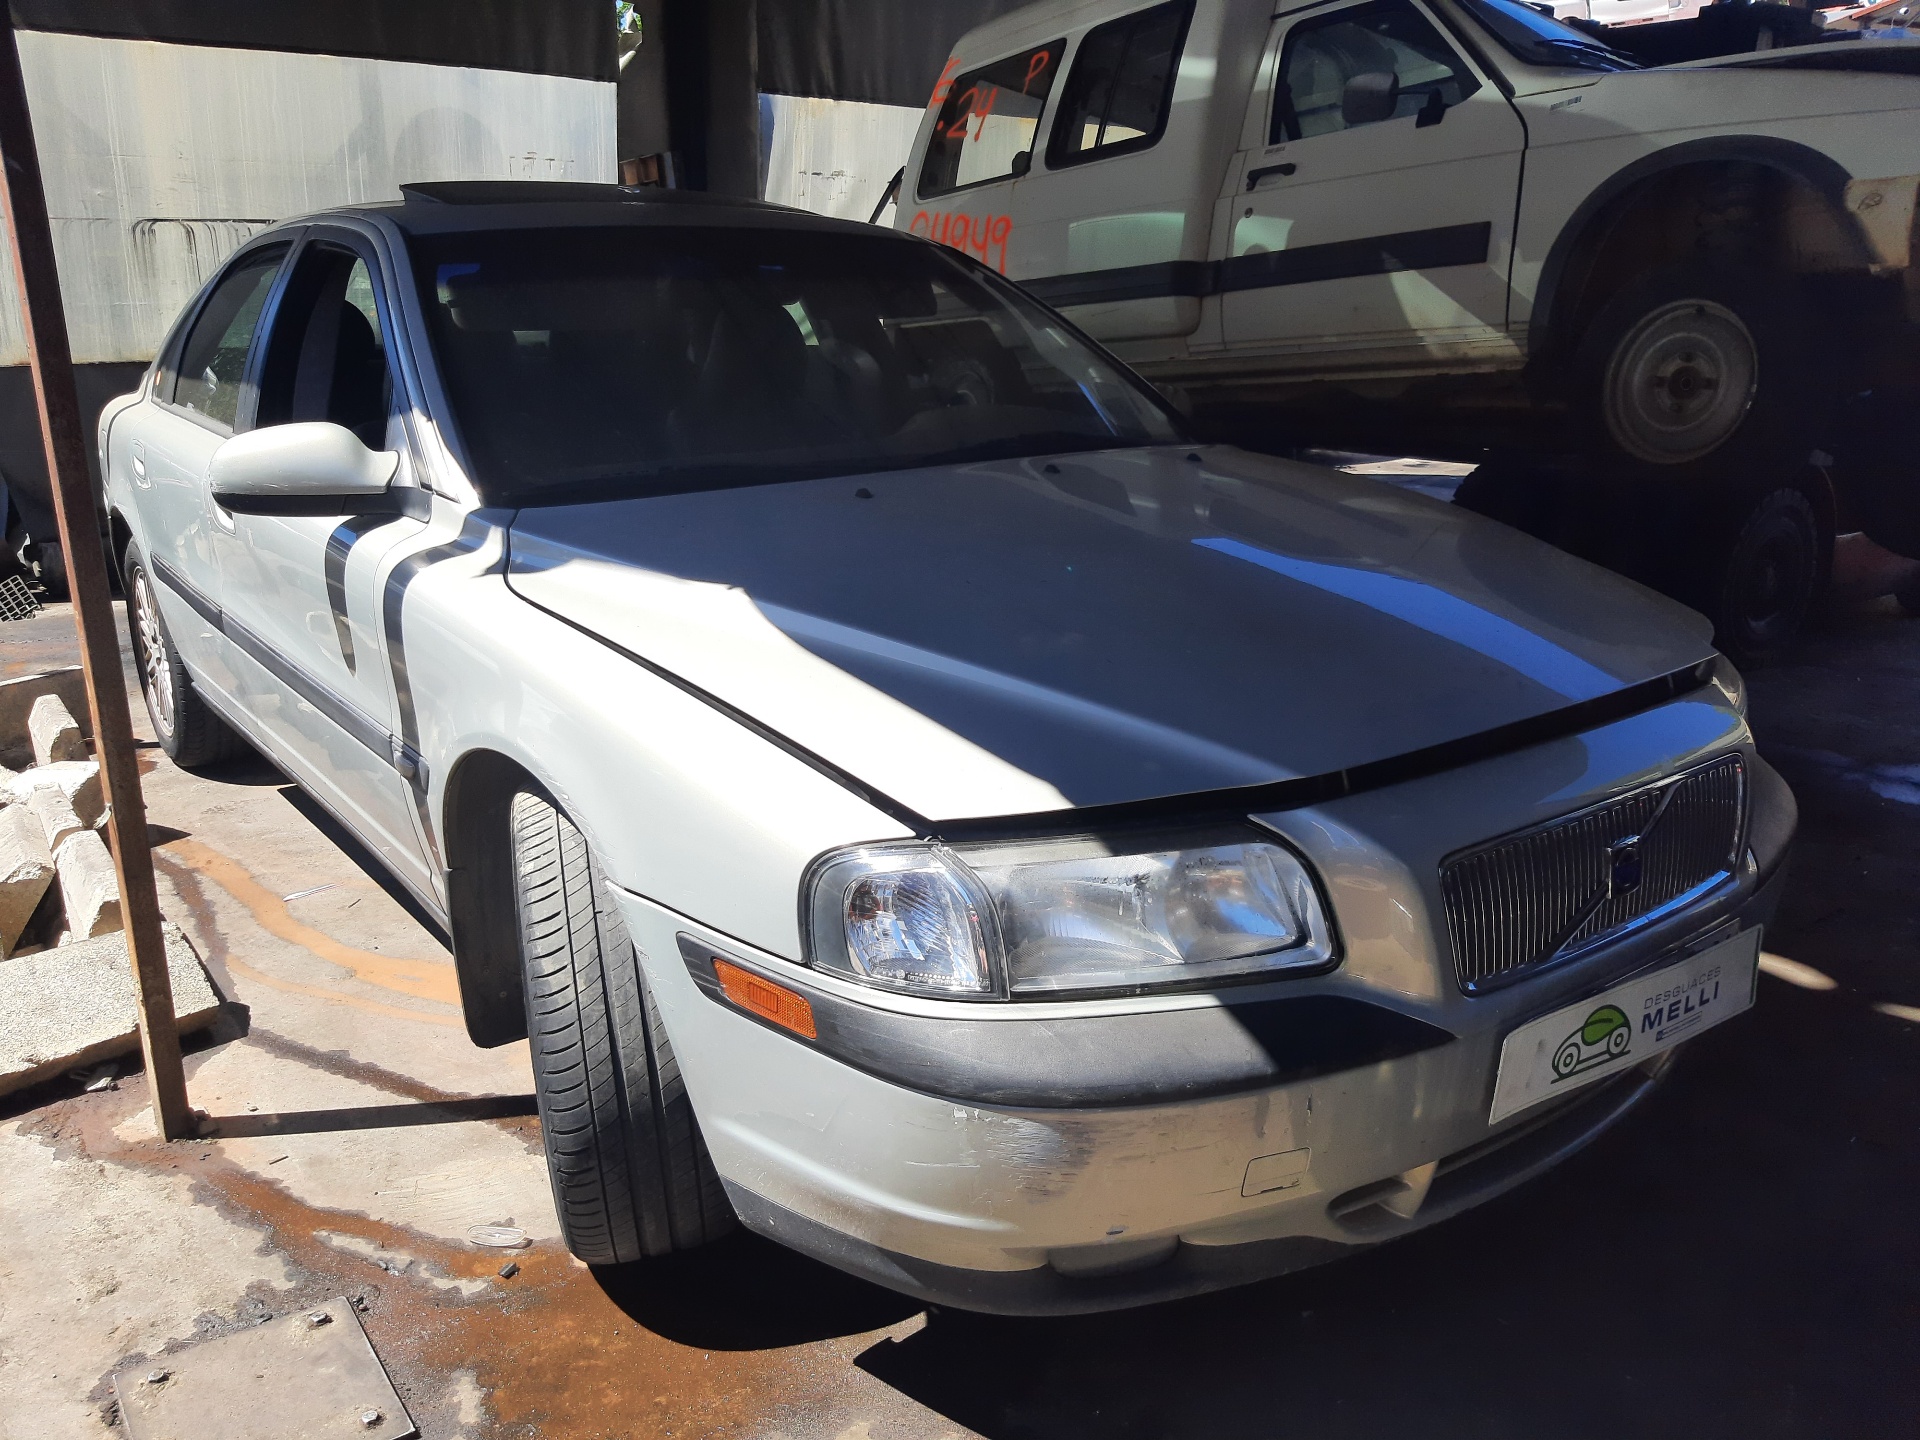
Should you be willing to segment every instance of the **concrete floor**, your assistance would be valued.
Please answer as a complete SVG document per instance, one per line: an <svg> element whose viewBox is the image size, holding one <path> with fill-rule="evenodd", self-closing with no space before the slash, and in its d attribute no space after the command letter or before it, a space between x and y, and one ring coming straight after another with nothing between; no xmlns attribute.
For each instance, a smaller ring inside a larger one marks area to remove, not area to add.
<svg viewBox="0 0 1920 1440"><path fill-rule="evenodd" d="M1013 1321L934 1313L746 1236L671 1263L588 1271L558 1247L522 1046L476 1051L459 1028L450 960L440 940L376 880L354 846L263 762L190 777L148 749L147 791L167 912L190 932L236 1013L187 1060L192 1099L236 1138L166 1147L153 1139L140 1078L95 1095L65 1081L0 1105L0 1440L102 1436L111 1370L340 1293L365 1299L365 1328L426 1437L746 1436L800 1440L938 1440L942 1437L1376 1437L1409 1429L1458 1437L1884 1437L1913 1432L1920 1399L1920 1248L1911 1208L1920 1183L1920 909L1913 904L1920 799L1920 637L1851 565L1851 602L1782 666L1752 676L1755 729L1803 805L1797 868L1756 1012L1692 1045L1669 1084L1632 1119L1544 1180L1449 1224L1316 1272L1147 1311L1073 1320ZM0 630L0 670L18 674L69 658L71 622L58 611ZM535 1238L511 1280L466 1231L488 1221L518 1224Z"/></svg>

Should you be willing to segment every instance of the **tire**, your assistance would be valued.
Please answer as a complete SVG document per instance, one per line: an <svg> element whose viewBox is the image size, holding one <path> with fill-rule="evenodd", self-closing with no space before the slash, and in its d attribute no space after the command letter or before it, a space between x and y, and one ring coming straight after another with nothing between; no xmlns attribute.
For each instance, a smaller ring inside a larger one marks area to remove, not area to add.
<svg viewBox="0 0 1920 1440"><path fill-rule="evenodd" d="M616 1264L697 1248L727 1233L737 1223L705 1146L641 961L578 829L544 792L526 789L514 795L511 811L513 861L528 1021L539 1113L557 1213L568 1249L589 1264Z"/></svg>
<svg viewBox="0 0 1920 1440"><path fill-rule="evenodd" d="M1598 312L1577 345L1572 370L1575 407L1582 413L1592 451L1615 462L1672 479L1725 479L1764 470L1783 475L1804 464L1829 427L1837 402L1836 370L1815 317L1794 277L1743 265L1693 263L1655 271L1627 286Z"/></svg>
<svg viewBox="0 0 1920 1440"><path fill-rule="evenodd" d="M1715 644L1743 669L1777 661L1802 631L1825 583L1828 557L1822 554L1823 530L1812 501L1801 488L1783 487L1761 495L1732 531L1730 541L1719 551L1706 610L1715 624ZM1830 553L1831 535L1823 540Z"/></svg>
<svg viewBox="0 0 1920 1440"><path fill-rule="evenodd" d="M229 758L245 749L245 742L200 698L188 669L179 656L157 602L156 586L138 549L130 543L123 555L122 573L126 589L128 625L149 719L162 750L178 765L189 769Z"/></svg>

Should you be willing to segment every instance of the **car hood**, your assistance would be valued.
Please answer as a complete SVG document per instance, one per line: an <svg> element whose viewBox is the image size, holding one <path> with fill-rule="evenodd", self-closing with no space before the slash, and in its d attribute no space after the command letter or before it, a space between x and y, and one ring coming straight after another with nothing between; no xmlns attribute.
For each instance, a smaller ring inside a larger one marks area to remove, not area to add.
<svg viewBox="0 0 1920 1440"><path fill-rule="evenodd" d="M1448 505L1338 472L1216 448L1125 450L522 510L513 521L507 582L517 594L734 710L920 816L935 820L1022 814L1253 785L1344 770L1566 707L1693 665L1712 654L1706 621L1643 588Z"/></svg>

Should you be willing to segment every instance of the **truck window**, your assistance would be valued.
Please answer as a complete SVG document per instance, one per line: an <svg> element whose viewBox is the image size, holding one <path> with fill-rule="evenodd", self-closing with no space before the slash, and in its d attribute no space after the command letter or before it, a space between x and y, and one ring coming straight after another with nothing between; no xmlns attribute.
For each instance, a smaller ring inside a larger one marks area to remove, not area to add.
<svg viewBox="0 0 1920 1440"><path fill-rule="evenodd" d="M993 63L954 79L939 112L919 182L918 196L928 198L1022 173L1066 43L1063 39Z"/></svg>
<svg viewBox="0 0 1920 1440"><path fill-rule="evenodd" d="M1047 157L1050 168L1150 148L1164 132L1179 55L1192 9L1188 0L1175 0L1093 28L1078 49L1049 140Z"/></svg>
<svg viewBox="0 0 1920 1440"><path fill-rule="evenodd" d="M1400 89L1394 119L1416 114L1434 91L1449 109L1475 92L1480 84L1428 19L1404 0L1382 0L1299 22L1288 35L1281 62L1268 144L1313 137L1347 128L1341 109L1346 82L1360 74L1387 72L1397 75Z"/></svg>

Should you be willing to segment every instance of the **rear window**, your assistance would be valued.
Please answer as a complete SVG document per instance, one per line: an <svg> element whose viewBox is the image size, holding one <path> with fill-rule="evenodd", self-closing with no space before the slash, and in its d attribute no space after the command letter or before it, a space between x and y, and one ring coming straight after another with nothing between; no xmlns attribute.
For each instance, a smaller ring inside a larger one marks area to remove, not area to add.
<svg viewBox="0 0 1920 1440"><path fill-rule="evenodd" d="M1050 137L1047 156L1051 168L1146 149L1158 141L1165 127L1180 53L1192 7L1186 0L1175 0L1091 29L1079 46Z"/></svg>
<svg viewBox="0 0 1920 1440"><path fill-rule="evenodd" d="M1036 131L1053 84L1065 42L1058 40L961 75L951 83L940 109L920 177L918 196L928 198L1024 173L1030 159Z"/></svg>

